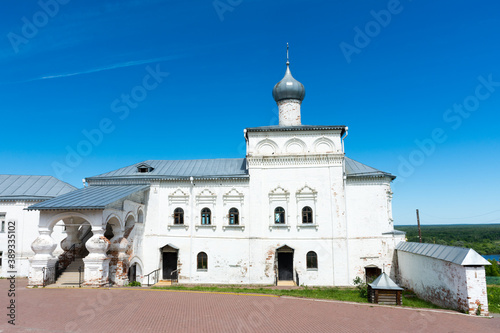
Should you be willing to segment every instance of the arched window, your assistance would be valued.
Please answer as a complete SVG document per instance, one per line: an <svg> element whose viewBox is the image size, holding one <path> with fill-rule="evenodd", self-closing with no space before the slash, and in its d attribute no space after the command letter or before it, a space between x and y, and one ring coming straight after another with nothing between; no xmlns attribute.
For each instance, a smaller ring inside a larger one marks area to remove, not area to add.
<svg viewBox="0 0 500 333"><path fill-rule="evenodd" d="M317 255L314 251L309 251L306 256L306 261L307 269L316 269L318 268L318 264Z"/></svg>
<svg viewBox="0 0 500 333"><path fill-rule="evenodd" d="M208 257L206 253L204 252L200 252L197 256L197 269L200 270L207 270L208 268Z"/></svg>
<svg viewBox="0 0 500 333"><path fill-rule="evenodd" d="M201 212L201 224L204 225L210 225L211 223L211 212L209 208L203 208Z"/></svg>
<svg viewBox="0 0 500 333"><path fill-rule="evenodd" d="M174 224L184 224L184 210L181 208L176 208L174 211Z"/></svg>
<svg viewBox="0 0 500 333"><path fill-rule="evenodd" d="M238 225L239 223L239 213L238 209L234 208L231 208L229 211L229 224L232 225Z"/></svg>
<svg viewBox="0 0 500 333"><path fill-rule="evenodd" d="M313 212L311 208L312 207L305 206L302 210L302 223L313 223Z"/></svg>
<svg viewBox="0 0 500 333"><path fill-rule="evenodd" d="M284 224L285 222L285 210L281 207L277 207L274 212L275 214L275 223L278 224Z"/></svg>

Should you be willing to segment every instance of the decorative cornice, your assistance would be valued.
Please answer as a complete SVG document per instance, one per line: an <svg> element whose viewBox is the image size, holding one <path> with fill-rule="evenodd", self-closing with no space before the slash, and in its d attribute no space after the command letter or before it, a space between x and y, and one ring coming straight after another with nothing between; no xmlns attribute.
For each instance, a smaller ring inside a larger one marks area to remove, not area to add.
<svg viewBox="0 0 500 333"><path fill-rule="evenodd" d="M313 154L311 155L293 155L271 156L247 156L247 160L250 167L267 166L286 166L309 165L342 165L344 154Z"/></svg>

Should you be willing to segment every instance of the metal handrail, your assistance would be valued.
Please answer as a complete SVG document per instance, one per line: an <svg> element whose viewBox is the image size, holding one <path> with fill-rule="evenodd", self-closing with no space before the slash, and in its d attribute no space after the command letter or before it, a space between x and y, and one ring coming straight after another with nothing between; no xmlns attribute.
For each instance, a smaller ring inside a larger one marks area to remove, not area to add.
<svg viewBox="0 0 500 333"><path fill-rule="evenodd" d="M55 280L53 276L53 272L55 268L55 267L50 268L48 267L43 267L42 270L42 286L44 287L48 285L49 283L47 282L52 282L52 284Z"/></svg>
<svg viewBox="0 0 500 333"><path fill-rule="evenodd" d="M177 276L178 269L175 270L170 273L171 276L173 276L175 272L176 275L175 282L178 283L178 274ZM174 280L173 278L172 280Z"/></svg>
<svg viewBox="0 0 500 333"><path fill-rule="evenodd" d="M155 281L158 281L157 275L159 270L161 269L157 269L153 271L146 275L144 276L147 276L148 280L148 284L147 282L148 286L152 285L149 283L149 276L154 273L155 273Z"/></svg>
<svg viewBox="0 0 500 333"><path fill-rule="evenodd" d="M79 288L81 288L82 280L82 276L81 278L82 272L82 268L80 265L78 269L79 275Z"/></svg>
<svg viewBox="0 0 500 333"><path fill-rule="evenodd" d="M295 268L295 282L298 287L300 284L299 280L299 276L297 271Z"/></svg>

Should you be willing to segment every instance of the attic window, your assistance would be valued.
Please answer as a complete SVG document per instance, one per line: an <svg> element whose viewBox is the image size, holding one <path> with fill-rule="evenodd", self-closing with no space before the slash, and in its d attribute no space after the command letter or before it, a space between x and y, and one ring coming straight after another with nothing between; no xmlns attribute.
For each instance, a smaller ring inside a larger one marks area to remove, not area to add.
<svg viewBox="0 0 500 333"><path fill-rule="evenodd" d="M148 173L154 170L155 169L146 164L142 164L137 166L137 172L140 173Z"/></svg>

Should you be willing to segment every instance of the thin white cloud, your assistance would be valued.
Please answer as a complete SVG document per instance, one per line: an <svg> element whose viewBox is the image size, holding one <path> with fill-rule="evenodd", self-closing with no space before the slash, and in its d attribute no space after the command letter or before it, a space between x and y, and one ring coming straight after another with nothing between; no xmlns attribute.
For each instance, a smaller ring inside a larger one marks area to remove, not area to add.
<svg viewBox="0 0 500 333"><path fill-rule="evenodd" d="M148 59L132 61L117 63L105 66L94 68L89 69L76 72L66 73L52 75L48 75L15 82L18 83L22 83L43 80L53 79L93 73L120 68L128 67L158 62L170 60L177 59L184 57L184 55L174 55L170 56Z"/></svg>

